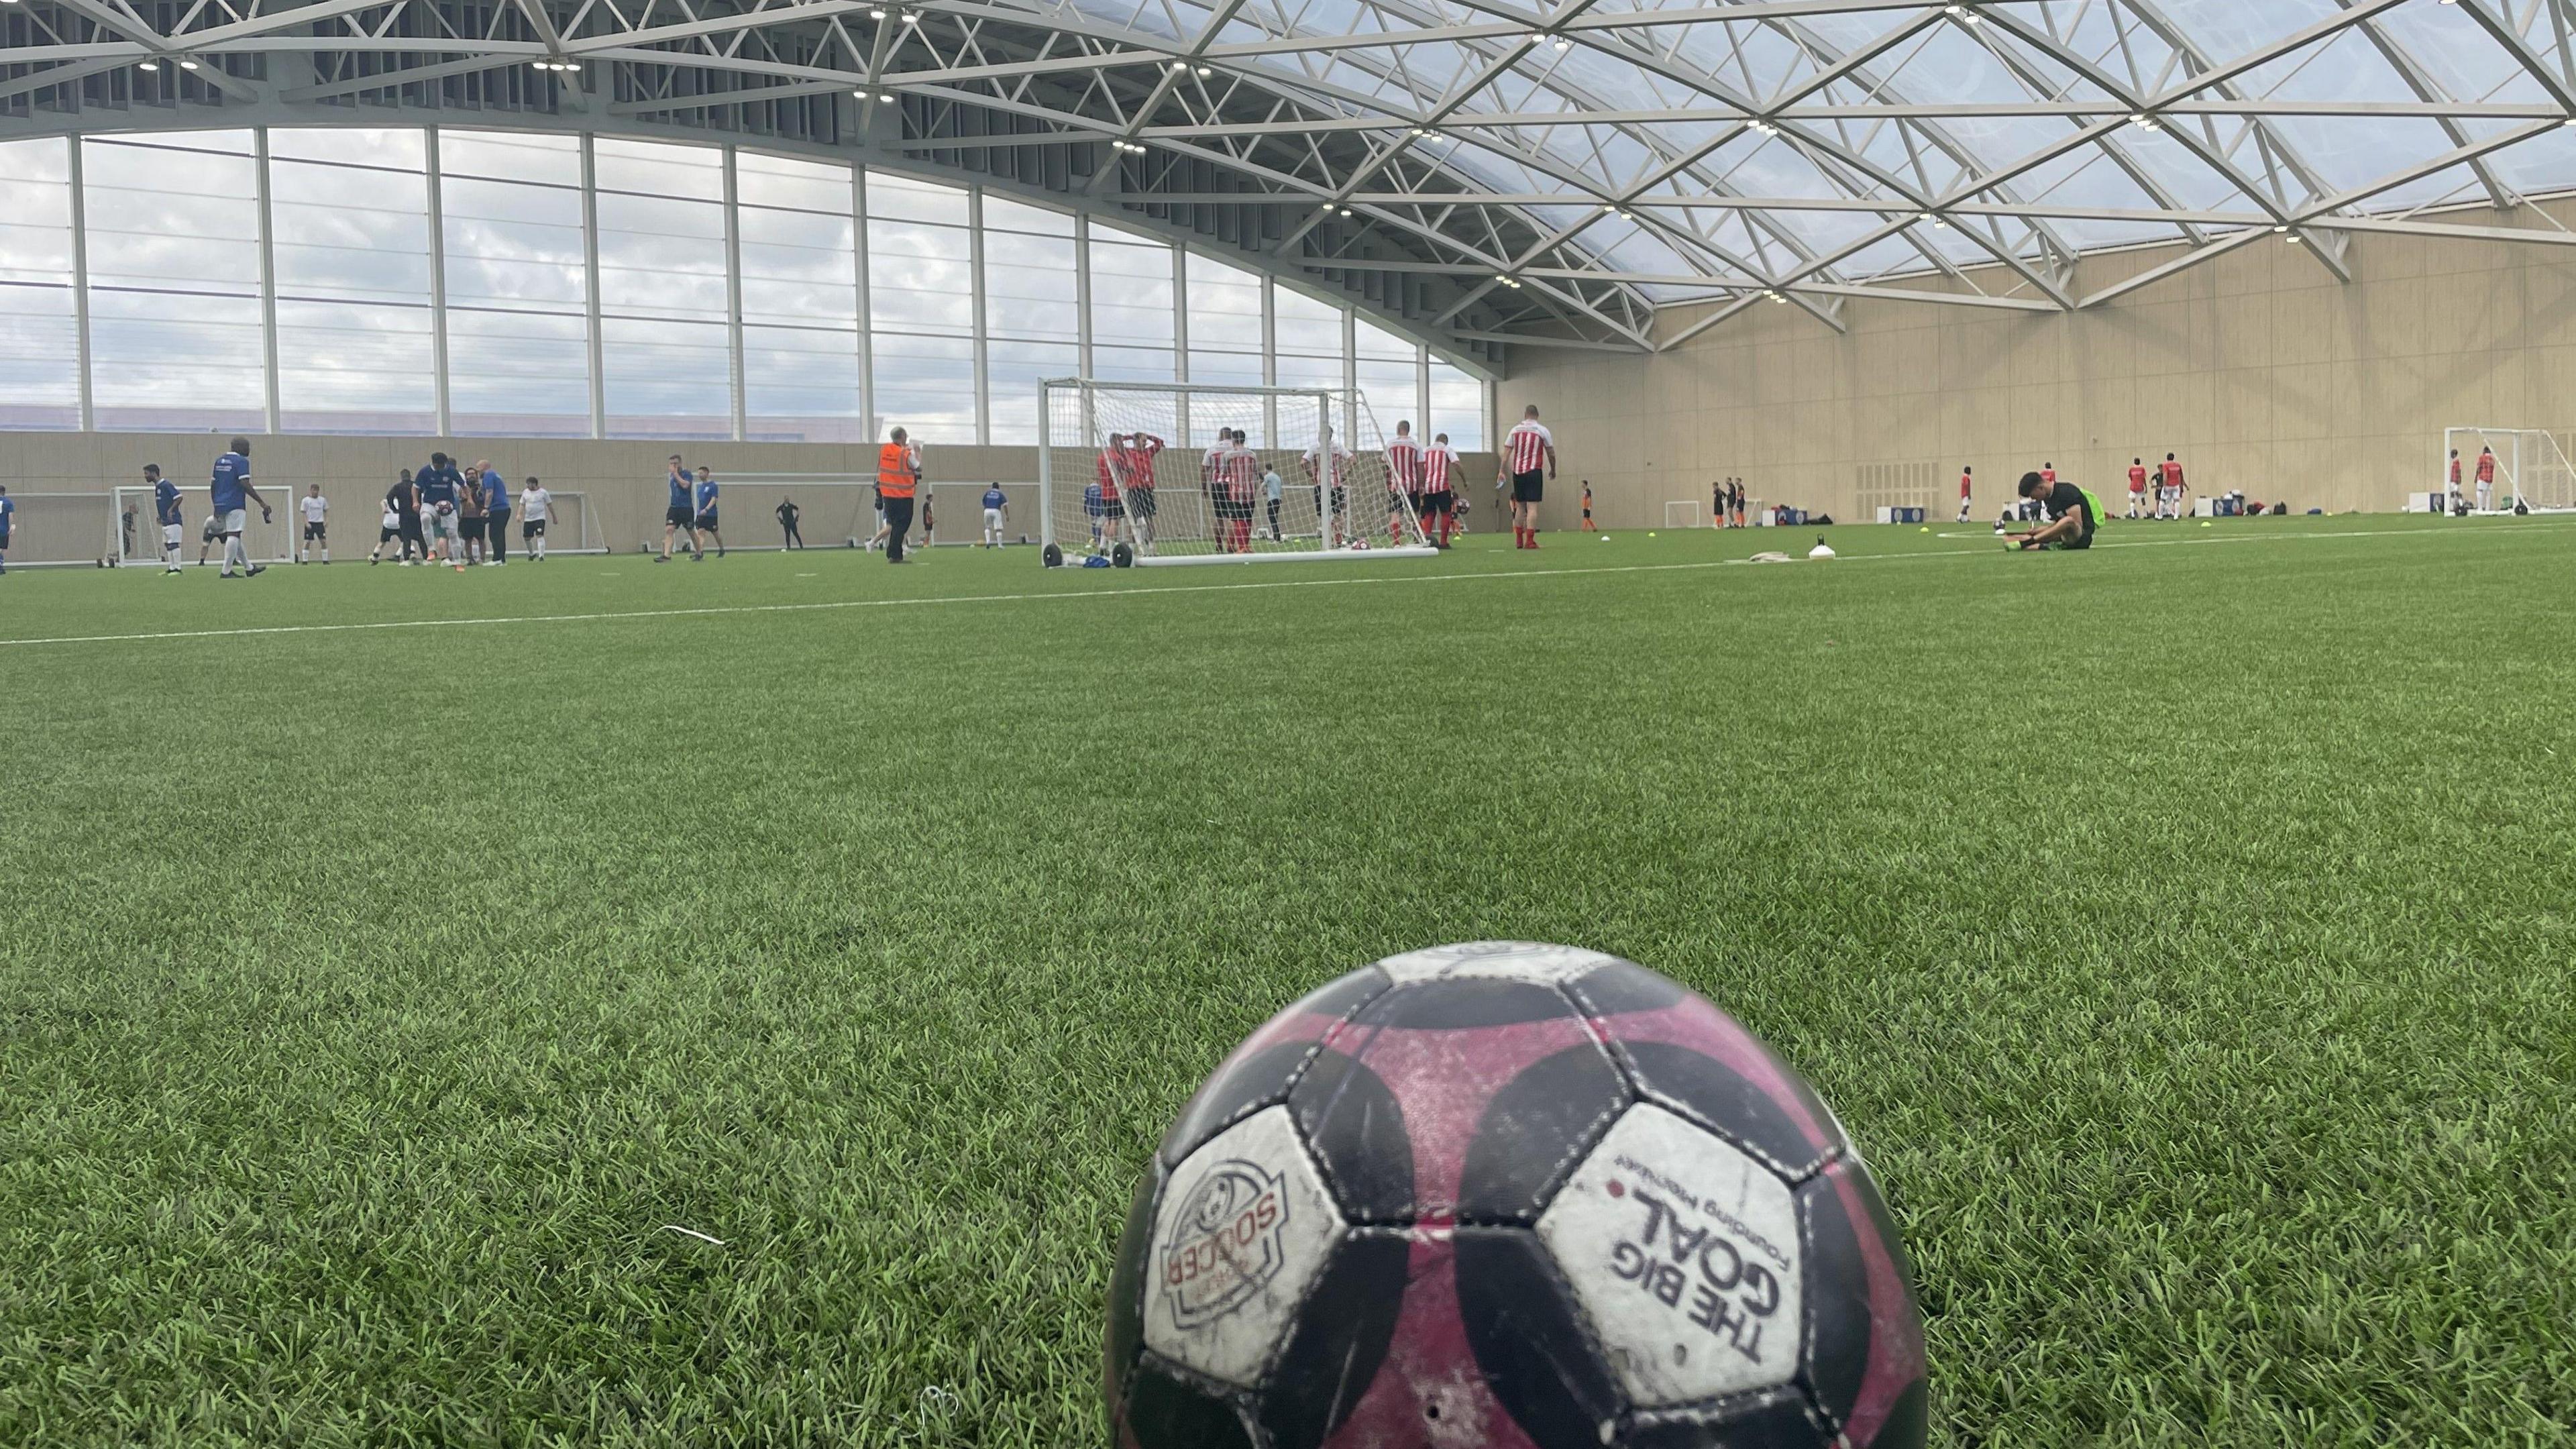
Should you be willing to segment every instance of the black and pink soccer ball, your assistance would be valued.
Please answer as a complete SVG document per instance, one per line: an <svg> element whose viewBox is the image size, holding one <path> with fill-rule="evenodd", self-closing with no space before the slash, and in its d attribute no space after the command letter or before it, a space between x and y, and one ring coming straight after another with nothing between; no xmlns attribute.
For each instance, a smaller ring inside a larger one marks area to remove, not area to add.
<svg viewBox="0 0 2576 1449"><path fill-rule="evenodd" d="M1127 1223L1112 1284L1103 1387L1117 1449L1789 1449L1798 1446L1904 1449L1926 1439L1925 1352L1908 1263L1877 1188L1842 1128L1807 1084L1734 1019L1668 979L1620 958L1563 946L1492 941L1404 953L1345 976L1284 1010L1239 1047L1197 1094L1156 1152Z"/></svg>

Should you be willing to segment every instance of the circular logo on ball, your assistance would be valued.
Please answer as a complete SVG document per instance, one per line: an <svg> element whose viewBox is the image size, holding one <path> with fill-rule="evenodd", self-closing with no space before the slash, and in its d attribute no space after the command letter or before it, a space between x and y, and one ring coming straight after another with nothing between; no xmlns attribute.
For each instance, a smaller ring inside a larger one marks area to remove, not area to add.
<svg viewBox="0 0 2576 1449"><path fill-rule="evenodd" d="M1177 1233L1163 1250L1164 1281L1177 1328L1195 1329L1242 1306L1277 1276L1284 1261L1282 1234L1291 1213L1281 1177L1250 1161L1230 1159L1214 1164L1177 1212Z"/></svg>

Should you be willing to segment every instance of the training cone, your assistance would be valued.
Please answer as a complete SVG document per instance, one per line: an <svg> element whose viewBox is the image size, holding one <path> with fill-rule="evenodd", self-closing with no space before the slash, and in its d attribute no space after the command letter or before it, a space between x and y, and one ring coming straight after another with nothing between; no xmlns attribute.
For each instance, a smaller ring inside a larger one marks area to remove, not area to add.
<svg viewBox="0 0 2576 1449"><path fill-rule="evenodd" d="M2208 528L2214 525L2208 521L2204 521L2199 525L2204 528Z"/></svg>

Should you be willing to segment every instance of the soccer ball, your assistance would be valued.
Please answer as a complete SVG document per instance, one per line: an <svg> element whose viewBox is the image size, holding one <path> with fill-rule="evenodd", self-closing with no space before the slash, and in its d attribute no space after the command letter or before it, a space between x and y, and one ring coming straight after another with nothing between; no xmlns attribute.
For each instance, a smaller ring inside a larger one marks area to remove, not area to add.
<svg viewBox="0 0 2576 1449"><path fill-rule="evenodd" d="M1921 1325L1903 1247L1861 1156L1809 1086L1736 1021L1675 983L1625 959L1565 946L1492 941L1419 950L1373 963L1297 1001L1244 1041L1199 1091L1154 1153L1125 1228L1111 1285L1103 1387L1113 1442L1134 1449L1342 1449L1391 1444L1600 1449L1741 1445L1910 1449L1925 1442L1928 1418Z"/></svg>

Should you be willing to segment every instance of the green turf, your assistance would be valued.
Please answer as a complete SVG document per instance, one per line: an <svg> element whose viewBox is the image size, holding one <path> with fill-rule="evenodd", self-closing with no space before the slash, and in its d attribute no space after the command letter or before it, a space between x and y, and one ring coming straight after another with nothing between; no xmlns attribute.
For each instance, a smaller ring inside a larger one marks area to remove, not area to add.
<svg viewBox="0 0 2576 1449"><path fill-rule="evenodd" d="M1491 540L1426 563L1042 574L1028 555L940 551L908 573L842 550L656 567L628 555L454 575L340 563L241 582L90 570L0 577L0 640L447 619L441 626L0 647L0 1444L1075 1444L1095 1441L1097 1318L1115 1227L1149 1143L1228 1045L1303 989L1384 953L1437 941L1523 935L1613 949L1681 977L1739 1014L1814 1078L1875 1162L1916 1258L1942 1444L2545 1444L2576 1434L2576 910L2576 525L2296 519L2115 529L2091 556L2007 557L1981 536L1838 528L1832 566L1705 566L1808 533L1556 536L1533 558Z"/></svg>

